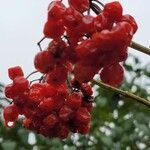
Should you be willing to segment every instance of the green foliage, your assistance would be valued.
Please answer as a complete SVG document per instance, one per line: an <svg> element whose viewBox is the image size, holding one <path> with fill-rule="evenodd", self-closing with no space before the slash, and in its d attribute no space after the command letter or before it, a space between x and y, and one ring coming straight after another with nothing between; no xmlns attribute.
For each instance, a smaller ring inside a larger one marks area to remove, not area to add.
<svg viewBox="0 0 150 150"><path fill-rule="evenodd" d="M99 87L96 87L95 107L92 113L91 130L89 135L85 136L77 134L71 135L65 140L44 138L43 136L32 133L31 140L29 140L30 131L28 131L22 127L19 120L14 129L9 129L5 127L3 121L0 122L0 150L28 150L32 149L39 150L144 150L150 150L150 108L129 99L126 99L117 94ZM149 64L142 68L140 65L140 61L135 57L130 58L132 63L126 62L124 65L126 69L126 78L122 86L119 88L130 91L146 99L150 99L150 92L148 91L148 87L150 84L149 80L150 76L150 71ZM0 86L1 98L4 98L2 93L3 91L3 86ZM1 105L4 100L7 103L6 99L1 99Z"/></svg>

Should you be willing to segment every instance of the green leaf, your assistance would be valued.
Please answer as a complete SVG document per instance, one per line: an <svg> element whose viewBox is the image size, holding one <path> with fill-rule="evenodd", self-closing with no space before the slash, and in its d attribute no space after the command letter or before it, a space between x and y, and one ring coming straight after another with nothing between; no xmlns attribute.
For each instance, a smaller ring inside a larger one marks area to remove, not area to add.
<svg viewBox="0 0 150 150"><path fill-rule="evenodd" d="M2 146L3 150L15 150L17 145L15 142L10 141L6 141L2 143Z"/></svg>

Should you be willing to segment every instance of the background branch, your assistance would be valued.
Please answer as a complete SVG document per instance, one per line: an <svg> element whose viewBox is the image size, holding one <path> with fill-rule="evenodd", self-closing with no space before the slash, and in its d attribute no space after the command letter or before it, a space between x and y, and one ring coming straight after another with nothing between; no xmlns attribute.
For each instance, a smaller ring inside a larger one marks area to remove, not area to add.
<svg viewBox="0 0 150 150"><path fill-rule="evenodd" d="M133 41L132 40L130 47L136 50L146 54L149 55L150 55L150 48L148 48L144 46Z"/></svg>
<svg viewBox="0 0 150 150"><path fill-rule="evenodd" d="M150 107L150 101L145 99L133 94L133 93L128 92L130 91L124 91L120 89L114 87L104 83L100 81L92 80L92 83L101 87L105 89L107 89L114 92L119 94L124 97L128 98L132 98L131 99L143 104L149 107Z"/></svg>

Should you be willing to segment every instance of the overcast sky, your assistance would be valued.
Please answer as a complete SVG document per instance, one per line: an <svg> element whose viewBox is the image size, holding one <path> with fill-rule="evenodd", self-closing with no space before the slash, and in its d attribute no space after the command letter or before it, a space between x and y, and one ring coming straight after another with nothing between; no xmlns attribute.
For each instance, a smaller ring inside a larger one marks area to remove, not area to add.
<svg viewBox="0 0 150 150"><path fill-rule="evenodd" d="M51 0L0 0L0 80L4 83L8 83L9 79L7 75L7 68L14 66L19 65L23 67L26 74L30 73L34 70L33 61L34 55L38 52L38 48L36 44L40 39L43 35L42 33L43 25L46 19L47 11L47 7ZM135 17L139 25L139 29L134 38L135 41L140 43L146 46L150 46L150 0L120 0L124 8L124 13L129 13ZM130 53L137 55L141 59L143 64L150 62L149 57L134 50L129 50ZM102 0L103 3L112 1L110 0Z"/></svg>

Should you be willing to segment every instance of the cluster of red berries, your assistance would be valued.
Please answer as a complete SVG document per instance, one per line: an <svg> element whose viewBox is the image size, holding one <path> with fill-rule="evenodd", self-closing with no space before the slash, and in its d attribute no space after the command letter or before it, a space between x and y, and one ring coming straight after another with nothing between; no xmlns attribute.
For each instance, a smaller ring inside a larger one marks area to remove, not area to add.
<svg viewBox="0 0 150 150"><path fill-rule="evenodd" d="M30 83L24 76L22 69L19 67L10 68L8 72L10 79L12 79L13 83L5 87L5 95L9 98L13 100L13 104L4 109L4 116L7 126L9 126L9 122L15 122L19 114L26 116L23 122L24 126L29 129L48 137L55 137L66 138L69 132L87 134L90 128L90 114L92 107L92 90L88 82L92 80L95 74L99 73L101 80L113 86L117 86L122 82L124 73L122 66L119 63L127 59L127 49L131 42L131 40L138 27L133 17L129 15L122 15L123 9L119 2L112 2L105 5L103 10L97 16L85 15L85 11L89 11L92 6L94 0L68 0L69 4L68 8L63 4L61 0L50 2L48 9L48 18L44 28L44 34L46 38L51 38L52 40L49 44L46 50L41 51L37 53L34 59L34 65L38 72L42 73L43 75L39 83Z"/></svg>
<svg viewBox="0 0 150 150"><path fill-rule="evenodd" d="M54 137L65 138L68 136L69 132L87 134L90 128L90 113L92 109L92 102L89 101L92 99L92 90L90 86L86 83L81 84L76 81L71 82L71 90L69 93L68 87L66 83L55 84L50 84L46 82L42 83L35 83L30 85L28 79L24 78L22 69L18 66L9 69L8 71L9 77L13 82L5 87L5 95L9 98L13 100L13 104L9 106L4 109L4 117L6 126L10 127L14 125L14 123L18 117L19 114L25 116L25 119L23 121L23 125L27 128L38 133L43 135L47 137Z"/></svg>
<svg viewBox="0 0 150 150"><path fill-rule="evenodd" d="M63 52L64 52L68 60L74 63L74 67L73 71L76 79L80 82L89 82L93 78L95 74L100 73L101 80L111 85L116 86L120 84L123 79L124 72L122 67L119 63L126 60L127 56L127 49L131 42L131 40L138 27L133 17L129 15L123 15L123 9L120 3L115 1L116 2L107 3L104 8L97 16L87 15L86 16L84 12L89 10L92 5L92 1L88 0L68 0L69 5L68 9L61 1L55 1L51 2L48 8L48 17L44 27L44 34L46 38L51 38L55 41L59 41L63 36L67 38L67 43L66 47Z"/></svg>

